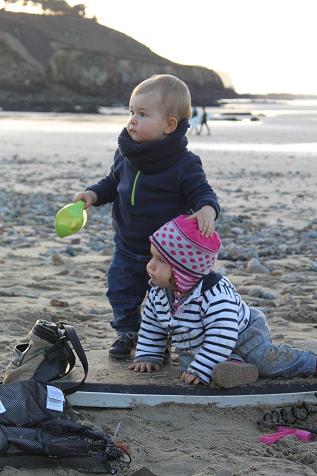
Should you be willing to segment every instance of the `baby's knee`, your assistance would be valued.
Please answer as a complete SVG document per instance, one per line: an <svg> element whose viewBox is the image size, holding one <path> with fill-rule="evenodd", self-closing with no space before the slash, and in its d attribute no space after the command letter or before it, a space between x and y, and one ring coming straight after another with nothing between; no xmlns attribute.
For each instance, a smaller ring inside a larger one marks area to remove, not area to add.
<svg viewBox="0 0 317 476"><path fill-rule="evenodd" d="M300 359L299 357L301 352L297 349L293 348L286 344L283 344L278 346L272 345L267 348L263 353L261 358L256 364L258 368L260 376L267 377L288 376L295 375L294 370L295 369L300 366Z"/></svg>
<svg viewBox="0 0 317 476"><path fill-rule="evenodd" d="M279 374L280 361L280 357L279 353L274 346L270 346L263 349L258 349L258 352L250 353L246 361L255 365L258 369L260 376L265 377L271 377L275 376Z"/></svg>

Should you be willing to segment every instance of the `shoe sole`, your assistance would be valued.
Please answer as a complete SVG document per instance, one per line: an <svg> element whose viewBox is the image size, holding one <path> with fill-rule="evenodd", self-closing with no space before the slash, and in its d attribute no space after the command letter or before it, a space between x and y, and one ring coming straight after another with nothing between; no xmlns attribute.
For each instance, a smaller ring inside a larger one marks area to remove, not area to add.
<svg viewBox="0 0 317 476"><path fill-rule="evenodd" d="M254 383L257 381L259 374L258 369L254 364L240 363L235 364L229 361L226 361L216 365L213 372L212 381L220 387L225 388L231 388Z"/></svg>
<svg viewBox="0 0 317 476"><path fill-rule="evenodd" d="M122 360L131 358L131 353L127 354L113 354L109 352L108 354L111 359L118 360Z"/></svg>

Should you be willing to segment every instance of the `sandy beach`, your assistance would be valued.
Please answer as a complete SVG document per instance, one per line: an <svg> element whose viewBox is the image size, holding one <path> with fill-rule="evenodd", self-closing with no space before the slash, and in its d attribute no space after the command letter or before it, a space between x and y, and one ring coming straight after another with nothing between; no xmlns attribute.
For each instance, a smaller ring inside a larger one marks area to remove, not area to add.
<svg viewBox="0 0 317 476"><path fill-rule="evenodd" d="M0 337L0 368L2 378L15 344L23 342L36 319L67 320L74 325L86 350L90 365L89 382L163 384L180 383L176 357L159 373L151 375L136 375L127 370L127 362L110 363L107 351L115 335L110 327L111 309L105 297L105 275L112 251L111 207L107 206L89 211L87 227L78 234L62 239L56 237L54 227L55 216L60 207L72 201L73 194L104 175L112 163L118 133L125 124L125 116L8 113L0 112L0 159L1 175L0 198L0 314L2 331ZM208 179L218 195L223 212L215 227L224 241L216 269L230 278L249 305L260 307L266 313L274 340L317 351L317 185L317 103L284 103L275 104L245 104L245 108L260 116L258 121L210 121L211 136L189 134L189 147L201 156ZM317 474L317 440L305 444L293 437L286 438L272 446L261 445L257 439L260 432L255 423L264 413L265 407L223 408L200 406L166 404L155 407L142 407L124 410L112 409L86 409L81 412L93 423L112 433L121 421L119 437L131 446L132 465L124 473L142 476L202 476L283 475L309 476ZM33 475L80 475L76 471L33 469ZM30 471L5 468L2 475L29 475ZM307 424L317 427L317 417L311 416ZM242 105L230 105L233 111Z"/></svg>

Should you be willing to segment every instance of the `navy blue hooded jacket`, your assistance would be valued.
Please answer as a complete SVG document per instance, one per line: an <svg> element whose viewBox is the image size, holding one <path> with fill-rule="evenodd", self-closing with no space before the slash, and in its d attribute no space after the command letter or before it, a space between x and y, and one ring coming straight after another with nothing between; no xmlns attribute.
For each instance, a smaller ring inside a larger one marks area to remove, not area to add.
<svg viewBox="0 0 317 476"><path fill-rule="evenodd" d="M95 191L97 198L96 206L113 202L112 216L114 229L117 236L117 241L121 241L126 248L136 254L149 255L150 251L149 236L165 223L180 214L187 214L191 211L197 211L204 205L210 205L215 209L217 217L220 210L216 195L208 183L199 157L186 149L188 142L186 136L189 121L183 120L174 132L170 134L164 140L142 143L138 143L132 140L125 127L118 138L118 146L109 175L86 189Z"/></svg>

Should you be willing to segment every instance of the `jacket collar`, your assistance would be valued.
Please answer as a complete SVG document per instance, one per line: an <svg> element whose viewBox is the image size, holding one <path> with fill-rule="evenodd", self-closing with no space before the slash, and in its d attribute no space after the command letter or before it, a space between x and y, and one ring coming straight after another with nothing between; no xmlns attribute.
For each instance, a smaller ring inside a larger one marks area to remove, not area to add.
<svg viewBox="0 0 317 476"><path fill-rule="evenodd" d="M203 280L201 280L191 292L187 295L186 299L182 302L181 307L186 304L193 300L195 300L201 296L202 292L202 290ZM162 293L166 295L166 296L169 301L169 293L172 293L169 289L165 288L161 288L157 286L152 286L159 292L157 293Z"/></svg>
<svg viewBox="0 0 317 476"><path fill-rule="evenodd" d="M118 138L118 146L120 154L125 158L138 170L146 174L154 174L162 172L175 163L179 159L179 154L185 151L188 143L186 136L186 134L189 124L187 120L182 120L175 131L167 136L165 140L142 143L138 143L132 140L128 133L127 128L124 128Z"/></svg>

